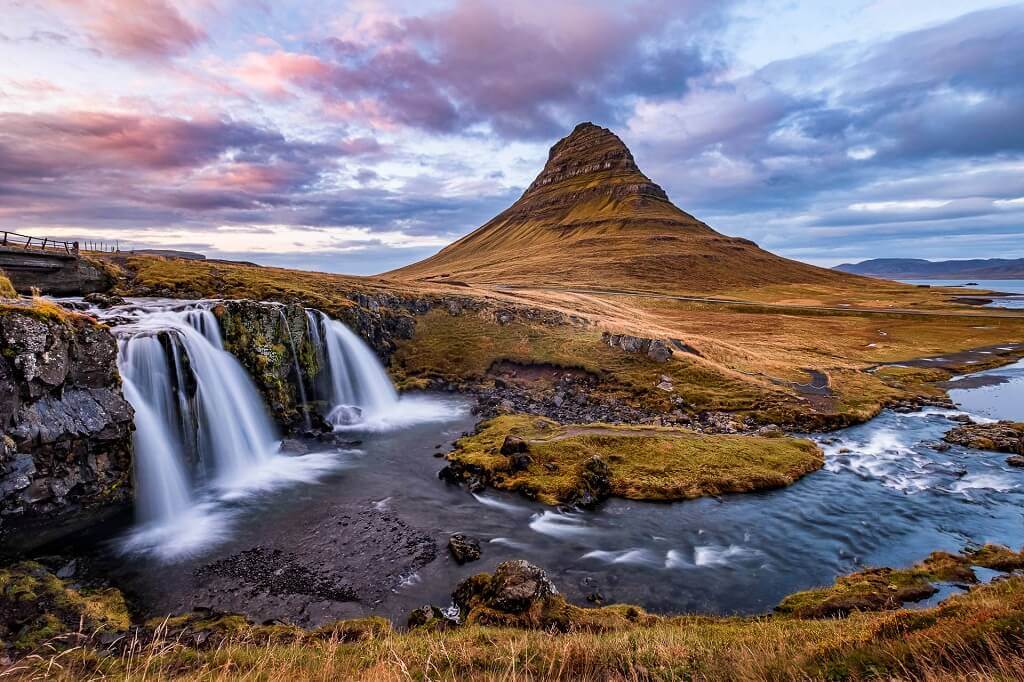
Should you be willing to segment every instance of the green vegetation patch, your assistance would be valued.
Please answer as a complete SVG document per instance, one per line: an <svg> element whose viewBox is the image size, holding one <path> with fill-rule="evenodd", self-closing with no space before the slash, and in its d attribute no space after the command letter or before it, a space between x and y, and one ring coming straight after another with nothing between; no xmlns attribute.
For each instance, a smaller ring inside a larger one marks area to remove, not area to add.
<svg viewBox="0 0 1024 682"><path fill-rule="evenodd" d="M701 434L685 429L598 425L564 426L547 419L523 415L505 415L484 422L475 434L459 440L448 458L457 470L484 477L492 487L520 492L547 504L574 503L610 495L639 500L678 500L718 494L748 492L782 487L823 466L823 455L816 445L808 440L785 437L773 438L739 435Z"/></svg>
<svg viewBox="0 0 1024 682"><path fill-rule="evenodd" d="M987 545L969 549L958 555L936 551L923 561L908 569L872 568L839 577L831 587L813 589L788 595L776 608L776 612L801 618L818 618L844 616L857 611L880 611L897 609L905 603L919 601L937 593L936 582L949 582L963 584L972 584L978 581L970 566L978 566L1006 572L1024 569L1024 552L1019 553L998 545Z"/></svg>
<svg viewBox="0 0 1024 682"><path fill-rule="evenodd" d="M91 636L100 633L120 634L127 630L130 624L130 617L122 594L115 589L81 590L73 589L38 563L24 562L0 570L0 641L10 642L16 649L24 651L33 650L57 638L73 632Z"/></svg>
<svg viewBox="0 0 1024 682"><path fill-rule="evenodd" d="M657 363L641 353L630 353L606 345L596 327L533 324L517 321L503 324L485 315L467 312L454 316L444 310L435 309L417 318L415 338L401 342L392 359L392 368L401 380L433 378L454 382L478 382L485 378L490 368L501 361L579 369L599 377L598 395L621 399L655 409L668 410L675 408L670 398L679 396L691 410L759 411L780 403L796 403L795 397L782 388L735 373L724 371L708 362L680 353L665 363ZM670 393L657 388L663 375L671 378L674 390Z"/></svg>

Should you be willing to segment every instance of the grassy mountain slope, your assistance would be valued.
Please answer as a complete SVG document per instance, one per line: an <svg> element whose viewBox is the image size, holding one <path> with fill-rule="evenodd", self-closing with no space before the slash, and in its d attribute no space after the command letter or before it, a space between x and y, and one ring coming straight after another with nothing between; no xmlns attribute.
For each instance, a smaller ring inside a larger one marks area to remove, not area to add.
<svg viewBox="0 0 1024 682"><path fill-rule="evenodd" d="M828 287L863 288L870 285L859 278L782 258L761 249L748 240L724 236L672 204L663 190L640 171L623 141L606 129L583 122L568 136L554 145L542 172L516 203L480 228L427 259L386 274L402 280L431 281L455 280L478 285L540 285L614 287L674 292L709 293L774 284L810 284Z"/></svg>

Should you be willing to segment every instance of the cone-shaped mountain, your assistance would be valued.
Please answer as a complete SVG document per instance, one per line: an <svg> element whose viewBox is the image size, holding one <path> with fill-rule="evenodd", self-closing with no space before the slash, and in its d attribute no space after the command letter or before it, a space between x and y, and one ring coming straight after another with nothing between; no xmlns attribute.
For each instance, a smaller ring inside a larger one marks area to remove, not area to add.
<svg viewBox="0 0 1024 682"><path fill-rule="evenodd" d="M857 282L859 278L786 259L762 250L749 240L724 236L672 204L663 189L641 172L627 146L610 130L583 122L551 148L546 166L517 202L483 226L423 261L392 271L388 276L409 280L458 281L479 285L518 285L604 287L704 293L766 285L807 283L836 285Z"/></svg>

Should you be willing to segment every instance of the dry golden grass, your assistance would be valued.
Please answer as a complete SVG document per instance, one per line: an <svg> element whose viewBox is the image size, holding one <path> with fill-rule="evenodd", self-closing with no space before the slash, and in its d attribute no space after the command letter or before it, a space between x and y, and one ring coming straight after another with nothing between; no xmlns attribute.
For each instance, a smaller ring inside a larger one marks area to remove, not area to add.
<svg viewBox="0 0 1024 682"><path fill-rule="evenodd" d="M3 674L3 679L216 680L505 680L841 680L845 679L926 680L979 679L1024 680L1024 578L1017 577L977 588L930 610L856 614L844 619L675 617L649 625L600 632L582 631L562 633L470 626L442 632L371 630L360 641L298 632L265 635L260 627L244 630L200 649L187 639L158 634L154 641L129 637L119 655L101 657L85 642L63 653L46 649L18 662Z"/></svg>
<svg viewBox="0 0 1024 682"><path fill-rule="evenodd" d="M13 299L18 297L18 294L10 280L4 272L0 269L0 299Z"/></svg>

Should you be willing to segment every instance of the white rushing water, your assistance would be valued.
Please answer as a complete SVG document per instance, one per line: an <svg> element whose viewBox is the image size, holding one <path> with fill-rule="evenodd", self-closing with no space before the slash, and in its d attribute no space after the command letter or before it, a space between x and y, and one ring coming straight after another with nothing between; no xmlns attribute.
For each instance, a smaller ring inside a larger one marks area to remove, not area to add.
<svg viewBox="0 0 1024 682"><path fill-rule="evenodd" d="M134 406L136 429L134 437L137 528L126 540L125 550L151 552L168 558L199 550L224 538L232 513L222 503L293 482L311 482L338 463L323 453L291 458L279 454L279 437L256 388L236 358L224 350L218 322L209 308L158 305L150 309L135 307L128 311L133 321L117 328L119 339L119 365L128 401Z"/></svg>
<svg viewBox="0 0 1024 682"><path fill-rule="evenodd" d="M322 370L318 385L325 394L323 398L330 407L324 417L337 431L348 430L383 431L424 422L445 420L452 417L450 406L441 402L414 396L399 397L384 367L369 346L345 325L317 310L309 309L307 313L310 339L316 349Z"/></svg>
<svg viewBox="0 0 1024 682"><path fill-rule="evenodd" d="M345 463L343 451L316 452L299 457L279 454L280 438L256 387L238 360L224 349L219 322L211 310L212 302L142 301L101 313L122 323L114 329L119 339L119 363L126 397L136 410L134 442L137 526L125 541L124 550L147 552L167 559L196 552L227 537L235 510L231 504L250 495L293 483L310 482ZM313 396L327 406L324 417L335 430L384 431L418 422L451 418L451 407L441 401L412 397L400 399L384 368L371 349L346 326L318 311L307 310L309 337L319 360L320 372L313 385ZM286 316L281 312L281 323L288 334L299 399L305 408L308 394Z"/></svg>
<svg viewBox="0 0 1024 682"><path fill-rule="evenodd" d="M327 401L331 407L325 417L329 423L337 427L347 427L379 417L396 408L399 401L399 397L382 365L368 345L343 324L316 310L307 310L308 325L312 342L320 351L321 366L326 366Z"/></svg>

